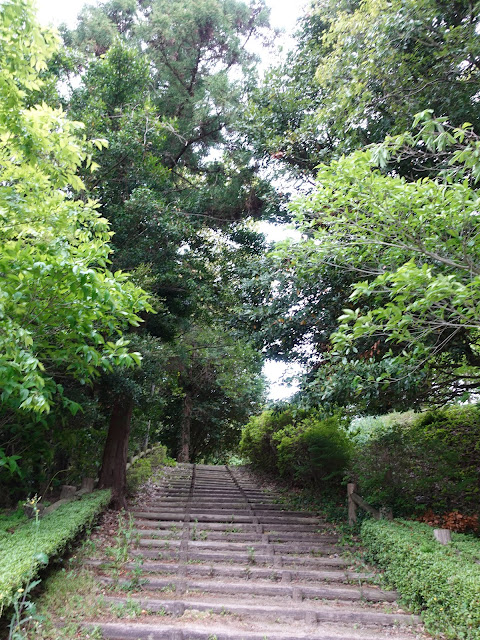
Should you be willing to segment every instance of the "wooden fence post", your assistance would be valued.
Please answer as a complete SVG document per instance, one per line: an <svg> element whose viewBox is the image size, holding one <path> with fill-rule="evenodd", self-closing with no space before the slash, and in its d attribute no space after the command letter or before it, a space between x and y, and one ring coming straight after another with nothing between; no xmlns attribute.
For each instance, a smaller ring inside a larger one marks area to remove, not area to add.
<svg viewBox="0 0 480 640"><path fill-rule="evenodd" d="M75 485L64 485L61 487L60 500L64 499L68 499L69 500L74 498L77 490Z"/></svg>
<svg viewBox="0 0 480 640"><path fill-rule="evenodd" d="M352 495L355 491L356 487L355 483L348 483L347 486L348 508L348 517L349 525L352 526L357 520L356 509L357 511L357 506L352 497Z"/></svg>
<svg viewBox="0 0 480 640"><path fill-rule="evenodd" d="M381 507L379 511L380 515L380 519L383 519L391 521L393 520L393 514L392 509L391 509L387 507Z"/></svg>
<svg viewBox="0 0 480 640"><path fill-rule="evenodd" d="M447 529L434 529L433 533L436 540L441 543L441 544L446 545L451 542L451 531Z"/></svg>

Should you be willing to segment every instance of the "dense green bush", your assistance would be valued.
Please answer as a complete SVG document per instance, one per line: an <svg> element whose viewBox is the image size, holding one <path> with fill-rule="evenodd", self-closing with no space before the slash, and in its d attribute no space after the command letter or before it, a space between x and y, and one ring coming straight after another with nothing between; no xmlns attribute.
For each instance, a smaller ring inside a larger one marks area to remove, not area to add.
<svg viewBox="0 0 480 640"><path fill-rule="evenodd" d="M295 419L292 412L289 410L279 412L272 410L268 410L259 415L250 419L243 429L240 444L240 451L241 455L249 459L254 467L271 472L277 472L277 444L273 439L275 433L294 423Z"/></svg>
<svg viewBox="0 0 480 640"><path fill-rule="evenodd" d="M461 534L452 534L452 543L445 546L434 540L432 528L427 525L404 521L389 522L368 520L362 524L362 538L367 551L367 558L376 562L384 569L386 579L398 589L406 605L416 612L421 612L428 631L445 633L447 637L466 640L480 640L480 551L480 540Z"/></svg>
<svg viewBox="0 0 480 640"><path fill-rule="evenodd" d="M80 531L90 524L99 512L106 508L110 500L110 490L98 491L63 505L53 512L40 519L38 523L34 520L18 524L12 533L4 526L0 531L0 614L3 609L11 604L14 594L25 582L33 576L44 563L41 557L43 553L47 558L58 554L64 550L68 543L72 541ZM14 524L18 523L18 518L16 514Z"/></svg>
<svg viewBox="0 0 480 640"><path fill-rule="evenodd" d="M350 443L342 420L338 417L323 418L317 412L302 413L295 416L291 410L281 412L267 411L251 420L244 429L240 446L241 454L248 458L255 467L279 474L295 483L308 484L318 486L342 477L350 459Z"/></svg>
<svg viewBox="0 0 480 640"><path fill-rule="evenodd" d="M444 512L458 509L465 513L477 513L480 495L480 408L476 406L455 406L420 414L395 414L375 419L363 419L352 422L351 433L354 445L350 475L358 482L360 492L367 501L378 507L385 505L391 507L396 515L410 515L430 508L437 512Z"/></svg>

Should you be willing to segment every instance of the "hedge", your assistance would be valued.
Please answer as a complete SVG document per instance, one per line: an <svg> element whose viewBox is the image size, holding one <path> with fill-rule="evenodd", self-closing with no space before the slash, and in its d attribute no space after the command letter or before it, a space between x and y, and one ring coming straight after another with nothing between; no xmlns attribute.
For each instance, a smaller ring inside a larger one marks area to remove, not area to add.
<svg viewBox="0 0 480 640"><path fill-rule="evenodd" d="M398 520L392 522L366 520L362 526L362 539L367 551L367 559L375 562L384 570L387 581L398 589L405 604L414 611L420 613L428 630L433 633L443 633L450 638L466 640L480 640L480 563L480 540L471 536L452 533L452 543L444 546L435 540L431 526L414 522Z"/></svg>
<svg viewBox="0 0 480 640"><path fill-rule="evenodd" d="M36 574L45 563L39 554L45 554L48 558L61 553L80 531L90 524L93 520L109 503L111 495L108 489L83 496L80 500L75 500L61 506L55 511L39 520L38 527L35 519L19 525L11 534L6 530L0 532L0 613L13 602L13 597L17 590Z"/></svg>

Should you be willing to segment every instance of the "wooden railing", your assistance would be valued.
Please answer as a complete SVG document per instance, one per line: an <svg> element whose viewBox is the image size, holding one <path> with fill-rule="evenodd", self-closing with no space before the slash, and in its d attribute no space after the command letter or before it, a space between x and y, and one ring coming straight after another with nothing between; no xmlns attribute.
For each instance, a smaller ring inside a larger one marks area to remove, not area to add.
<svg viewBox="0 0 480 640"><path fill-rule="evenodd" d="M134 456L130 456L127 463L126 468L127 470L138 460L151 453L151 452L157 447L153 446L152 447L144 449Z"/></svg>
<svg viewBox="0 0 480 640"><path fill-rule="evenodd" d="M391 509L386 508L376 509L370 505L360 496L356 492L356 483L348 483L347 486L348 508L348 517L349 525L353 525L357 520L357 509L360 508L369 513L377 520L383 519L392 520L393 516Z"/></svg>
<svg viewBox="0 0 480 640"><path fill-rule="evenodd" d="M387 508L382 508L378 510L369 505L363 498L356 493L356 483L348 483L347 486L348 508L348 517L349 525L352 526L357 520L357 509L360 508L369 513L377 520L385 519L388 520L393 520L392 510ZM441 544L446 545L451 542L451 531L447 529L434 529L433 532L434 538Z"/></svg>

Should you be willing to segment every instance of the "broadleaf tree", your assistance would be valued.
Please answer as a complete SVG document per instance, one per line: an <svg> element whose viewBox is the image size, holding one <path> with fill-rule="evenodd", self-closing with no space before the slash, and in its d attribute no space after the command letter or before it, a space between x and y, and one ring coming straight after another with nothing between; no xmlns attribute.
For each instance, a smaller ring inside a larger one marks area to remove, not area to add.
<svg viewBox="0 0 480 640"><path fill-rule="evenodd" d="M3 64L0 73L2 100L0 106L0 206L2 249L0 260L0 352L1 397L4 429L20 415L31 412L33 417L61 404L74 413L80 408L63 393L66 382L74 380L83 385L90 383L103 370L112 370L113 366L129 367L140 364L140 354L130 350L121 332L142 322L141 314L152 309L147 294L133 283L125 273L109 271L111 233L109 223L98 211L98 204L92 199L74 199L72 190L81 191L84 186L78 174L81 166L93 171L92 149L106 146L104 139L87 140L82 132L83 124L69 120L62 108L53 108L44 103L30 105L32 96L42 88L41 74L59 43L54 33L40 29L29 0L7 0L0 6L0 47Z"/></svg>
<svg viewBox="0 0 480 640"><path fill-rule="evenodd" d="M295 205L297 223L307 236L296 250L299 261L310 265L312 272L322 264L331 263L351 277L348 302L338 320L339 326L322 352L317 374L309 377L309 388L319 402L351 404L371 412L383 408L418 406L425 402L440 403L474 394L480 385L478 305L480 277L478 245L480 195L474 186L478 178L478 140L469 127L456 128L426 112L419 115L421 127L417 134L410 133L387 139L384 144L360 151L320 167L315 192ZM384 173L390 159L395 167L399 156L411 153L417 148L419 157L440 155L446 168L440 176L411 181L394 173ZM290 255L289 247L285 246L278 252Z"/></svg>
<svg viewBox="0 0 480 640"><path fill-rule="evenodd" d="M478 35L479 12L477 3L467 1L451 2L440 0L313 0L299 22L296 45L285 62L270 69L261 88L253 93L245 124L246 133L259 154L274 166L283 166L307 179L315 174L317 165L372 143L380 143L388 134L399 134L408 129L414 114L430 108L439 117L447 117L455 127L470 121L478 131L479 124L477 98L480 87L480 45ZM416 166L405 159L398 168L403 174L418 177Z"/></svg>

